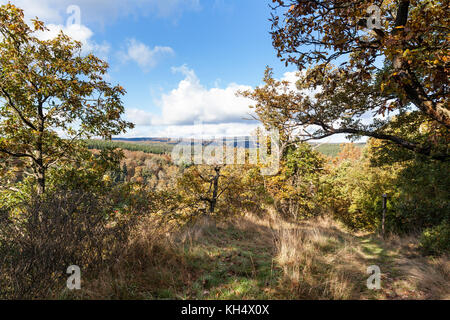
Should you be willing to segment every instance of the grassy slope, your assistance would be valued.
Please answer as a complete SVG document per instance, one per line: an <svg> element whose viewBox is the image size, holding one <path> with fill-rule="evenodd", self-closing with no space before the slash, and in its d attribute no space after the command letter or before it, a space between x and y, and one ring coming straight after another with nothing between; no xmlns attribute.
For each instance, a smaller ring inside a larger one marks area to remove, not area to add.
<svg viewBox="0 0 450 320"><path fill-rule="evenodd" d="M85 298L182 299L406 299L450 299L449 280L449 260L445 258L435 259L424 258L417 254L415 240L394 238L385 242L370 235L357 235L349 233L338 224L327 219L294 224L245 216L238 221L213 225L204 222L179 234L175 237L158 235L147 226L139 234L121 263L113 273L89 283L82 293ZM381 290L368 290L366 286L366 267L376 264L382 271Z"/></svg>

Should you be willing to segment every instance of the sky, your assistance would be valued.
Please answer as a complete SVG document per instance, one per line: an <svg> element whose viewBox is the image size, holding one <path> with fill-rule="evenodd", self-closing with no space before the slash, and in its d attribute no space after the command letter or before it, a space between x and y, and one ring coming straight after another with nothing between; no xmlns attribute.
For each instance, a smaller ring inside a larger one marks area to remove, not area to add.
<svg viewBox="0 0 450 320"><path fill-rule="evenodd" d="M202 135L219 137L248 135L258 126L257 122L248 120L252 101L235 95L236 91L251 89L261 84L266 65L273 67L276 78L295 82L295 66L286 67L276 56L270 34L270 1L262 0L21 0L12 0L13 4L23 9L27 20L37 17L45 23L50 30L40 37L47 38L53 37L61 30L83 43L83 53L91 52L107 61L111 67L106 78L113 84L121 84L128 92L123 98L125 109L124 118L137 126L120 137L182 137ZM341 142L343 137L334 137L332 142ZM0 0L3 5L8 0Z"/></svg>

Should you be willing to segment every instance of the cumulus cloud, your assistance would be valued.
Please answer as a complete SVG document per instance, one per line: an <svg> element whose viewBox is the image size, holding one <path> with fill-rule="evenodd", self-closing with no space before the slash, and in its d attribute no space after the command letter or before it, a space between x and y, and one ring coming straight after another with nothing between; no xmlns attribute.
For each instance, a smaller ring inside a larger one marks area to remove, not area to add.
<svg viewBox="0 0 450 320"><path fill-rule="evenodd" d="M61 25L49 24L46 26L48 30L43 32L38 32L38 37L42 40L47 40L55 38L61 31L63 32L74 40L81 42L83 46L81 51L85 54L89 53L93 53L101 58L106 59L109 52L110 47L108 43L104 42L100 44L96 42L92 39L93 33L89 28L83 25L79 25L75 24L65 26Z"/></svg>
<svg viewBox="0 0 450 320"><path fill-rule="evenodd" d="M141 126L137 125L134 129L121 136L126 138L145 137L159 137L182 138L188 138L192 137L209 139L214 137L216 138L225 137L248 136L261 124L255 123L220 123L222 124L186 125L154 126Z"/></svg>
<svg viewBox="0 0 450 320"><path fill-rule="evenodd" d="M135 39L129 39L127 42L127 47L126 52L121 52L119 55L121 59L125 62L130 61L130 60L136 62L144 71L148 71L152 68L155 67L159 60L165 56L174 54L174 50L169 47L160 46L156 46L152 48L140 42Z"/></svg>
<svg viewBox="0 0 450 320"><path fill-rule="evenodd" d="M163 94L157 104L161 109L161 115L159 115L138 109L131 109L127 111L127 120L134 122L137 126L123 137L171 137L175 138L182 137L202 137L209 138L214 137L239 136L251 135L257 127L262 125L258 122L245 119L251 118L252 110L248 107L254 104L253 100L235 96L238 90L252 90L251 86L237 84L233 83L223 88L217 86L209 89L202 85L199 79L193 70L184 65L176 68L172 68L172 71L182 73L184 77L175 89ZM298 72L285 72L280 80L288 81L291 90L297 90L295 84L298 79ZM323 139L319 142L326 143L336 143L349 142L342 133ZM306 93L313 95L314 91Z"/></svg>
<svg viewBox="0 0 450 320"><path fill-rule="evenodd" d="M292 72L285 72L280 80L289 82L289 89L294 91L297 90L296 83L299 78L299 73L298 71L294 71Z"/></svg>
<svg viewBox="0 0 450 320"><path fill-rule="evenodd" d="M159 102L161 109L162 116L154 119L154 124L173 125L181 125L192 124L196 121L200 121L211 124L224 123L242 122L249 117L251 101L245 98L235 96L237 91L251 89L251 87L234 83L230 84L225 88L213 88L209 89L203 86L193 70L184 65L177 68L172 68L172 72L180 72L186 77L178 83L178 87L167 93L163 94Z"/></svg>
<svg viewBox="0 0 450 320"><path fill-rule="evenodd" d="M252 90L251 86L232 83L222 88L218 86L207 88L203 85L193 70L185 65L172 69L173 72L183 74L184 78L175 89L162 94L161 98L155 102L162 112L158 115L139 109L128 109L126 115L126 119L133 122L138 126L125 136L130 137L162 136L169 137L202 137L240 136L249 135L260 123L256 121L250 121L252 110L248 107L253 104L252 100L236 96L237 90ZM284 74L282 79L291 82L294 88L297 77L295 72L289 72Z"/></svg>
<svg viewBox="0 0 450 320"><path fill-rule="evenodd" d="M140 109L132 108L128 108L125 113L125 117L130 121L132 121L135 125L140 126L147 126L151 124L152 123L153 115L150 113Z"/></svg>

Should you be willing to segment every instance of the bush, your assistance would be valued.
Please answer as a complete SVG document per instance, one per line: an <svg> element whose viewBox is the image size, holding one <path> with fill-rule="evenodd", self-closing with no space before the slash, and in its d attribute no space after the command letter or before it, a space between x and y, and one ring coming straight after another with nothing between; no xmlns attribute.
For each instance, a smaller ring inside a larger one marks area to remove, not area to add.
<svg viewBox="0 0 450 320"><path fill-rule="evenodd" d="M439 225L450 218L450 168L449 163L420 158L403 161L396 161L384 163L380 161L374 161L374 153L373 140L364 151L364 156L360 159L352 160L346 159L331 166L330 173L323 178L324 201L331 209L335 217L343 222L352 229L374 231L380 228L382 212L382 194L388 194L386 218L386 231L399 234L416 233Z"/></svg>
<svg viewBox="0 0 450 320"><path fill-rule="evenodd" d="M115 215L114 204L89 192L57 190L42 197L33 196L31 201L22 205L18 211L2 210L0 219L0 298L15 299L27 299L51 297L65 286L67 276L66 271L68 266L73 265L80 266L82 273L98 271L108 261L113 259L126 239L131 225L130 221L126 218Z"/></svg>
<svg viewBox="0 0 450 320"><path fill-rule="evenodd" d="M439 225L431 228L426 229L422 234L420 240L420 246L424 254L431 255L438 255L450 252L450 224L447 220Z"/></svg>

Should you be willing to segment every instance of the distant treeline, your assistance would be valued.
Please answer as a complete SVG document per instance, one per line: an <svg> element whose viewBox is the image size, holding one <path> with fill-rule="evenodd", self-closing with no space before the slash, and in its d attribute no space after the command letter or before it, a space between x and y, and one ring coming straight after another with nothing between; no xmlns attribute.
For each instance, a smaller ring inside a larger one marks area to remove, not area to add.
<svg viewBox="0 0 450 320"><path fill-rule="evenodd" d="M158 154L166 154L172 152L173 146L167 144L159 143L155 143L154 145L125 142L116 141L98 140L84 140L84 144L85 143L89 149L94 149L103 150L109 148L118 148L131 151L140 151L145 153Z"/></svg>
<svg viewBox="0 0 450 320"><path fill-rule="evenodd" d="M318 146L314 144L312 144L314 149L327 156L336 157L339 153L341 150L341 144L337 143L324 143L326 144L321 144ZM355 143L355 146L361 149L365 147L365 143Z"/></svg>
<svg viewBox="0 0 450 320"><path fill-rule="evenodd" d="M141 151L146 153L155 154L166 154L171 152L175 144L170 144L156 141L154 142L126 141L122 141L92 140L86 140L84 141L89 149L95 149L102 150L108 148L118 148L130 151ZM335 143L327 143L317 146L313 144L313 148L316 148L316 150L327 156L336 157L341 150L341 144ZM355 146L359 148L363 148L366 143L355 143Z"/></svg>

